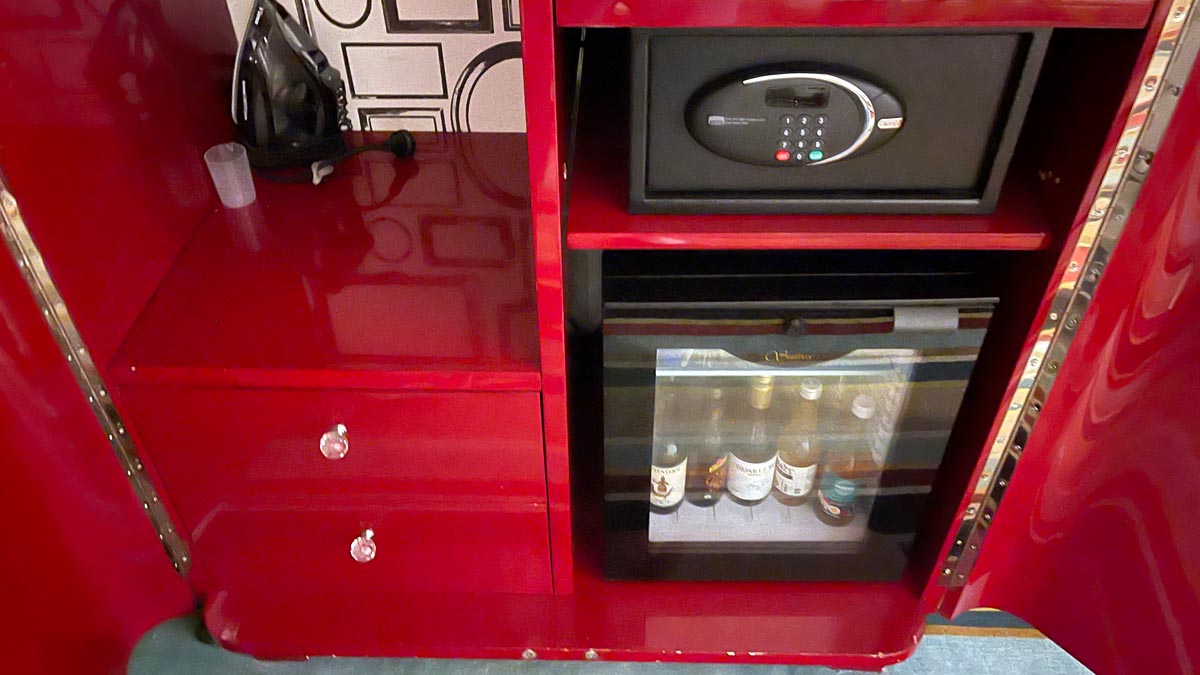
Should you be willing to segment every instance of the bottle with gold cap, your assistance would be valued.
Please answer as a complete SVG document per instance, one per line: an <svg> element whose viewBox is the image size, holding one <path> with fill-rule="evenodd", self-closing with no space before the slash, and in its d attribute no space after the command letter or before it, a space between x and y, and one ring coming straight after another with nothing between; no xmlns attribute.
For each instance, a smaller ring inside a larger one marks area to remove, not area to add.
<svg viewBox="0 0 1200 675"><path fill-rule="evenodd" d="M771 403L775 379L771 376L755 376L750 386L749 395L751 421L749 434L745 441L734 445L729 455L726 484L726 488L733 500L745 505L758 503L771 493L775 471L776 448L771 438L768 413Z"/></svg>

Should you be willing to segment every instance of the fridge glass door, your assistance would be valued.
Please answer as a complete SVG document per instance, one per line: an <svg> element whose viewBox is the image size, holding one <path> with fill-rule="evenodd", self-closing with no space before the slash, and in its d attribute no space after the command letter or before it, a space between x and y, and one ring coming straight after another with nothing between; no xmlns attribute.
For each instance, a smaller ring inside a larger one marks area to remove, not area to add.
<svg viewBox="0 0 1200 675"><path fill-rule="evenodd" d="M863 305L662 312L653 307L622 311L611 307L604 323L604 453L607 574L610 578L704 580L895 580L902 577L991 315L990 305L974 304L917 307Z"/></svg>
<svg viewBox="0 0 1200 675"><path fill-rule="evenodd" d="M846 354L815 354L778 351L742 357L722 349L658 348L655 366L655 408L652 447L661 456L665 447L674 445L682 456L684 480L653 479L649 486L652 507L647 532L651 550L670 550L672 544L712 545L807 544L853 550L864 542L883 467L899 460L888 457L912 393L911 373L920 353L912 349L859 349ZM683 484L684 498L665 493ZM651 475L663 471L652 463Z"/></svg>

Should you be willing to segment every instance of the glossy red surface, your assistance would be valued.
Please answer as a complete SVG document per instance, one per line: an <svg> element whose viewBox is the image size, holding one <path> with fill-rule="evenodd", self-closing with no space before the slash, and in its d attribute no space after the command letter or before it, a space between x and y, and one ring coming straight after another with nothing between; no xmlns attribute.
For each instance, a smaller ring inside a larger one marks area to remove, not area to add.
<svg viewBox="0 0 1200 675"><path fill-rule="evenodd" d="M379 577L366 591L360 579L376 579L373 564L391 572L409 563L384 559L387 543L380 529L378 559L361 567L351 562L341 541L357 522L343 517L343 528L329 538L341 558L328 561L306 549L302 562L283 560L286 536L245 543L254 550L265 549L256 582L236 593L216 594L206 608L206 622L230 631L217 637L235 648L267 656L295 658L300 654L381 655L519 659L524 649L533 649L539 659L582 659L592 649L600 660L775 664L827 664L835 667L876 670L907 657L914 648L923 621L914 595L901 584L662 584L605 582L588 573L579 573L572 595L448 592L426 593L396 589L396 582ZM314 595L304 584L285 592L260 580L270 574L291 577L293 567L307 567L310 574L315 566L338 573L329 582L331 592ZM418 580L428 569L420 559L413 564ZM463 531L488 540L488 532L467 527ZM326 538L327 527L317 526L316 538ZM470 554L450 547L451 555Z"/></svg>
<svg viewBox="0 0 1200 675"><path fill-rule="evenodd" d="M7 581L0 621L0 644L12 673L120 672L136 639L158 622L190 610L193 596L172 568L101 431L6 249L0 248L0 417L3 439L0 443L0 507L7 516L0 518L0 572Z"/></svg>
<svg viewBox="0 0 1200 675"><path fill-rule="evenodd" d="M214 586L204 602L207 628L225 647L263 657L298 658L308 654L369 655L405 654L444 646L460 633L449 625L469 622L476 611L471 605L496 606L504 594L528 594L549 599L551 590L544 504L502 506L485 499L434 504L393 495L389 498L377 494L327 500L295 495L282 501L253 500L240 510L216 513L197 542L197 553L204 556ZM350 555L351 544L367 527L373 530L376 554L370 562L356 562ZM484 628L475 636L478 641L498 641L502 630ZM428 626L437 626L449 635L430 634ZM502 614L489 617L499 625L506 623ZM473 599L460 604L452 600L465 595ZM410 601L414 596L426 599L418 605Z"/></svg>
<svg viewBox="0 0 1200 675"><path fill-rule="evenodd" d="M204 610L206 624L221 627L215 637L224 645L265 658L298 659L298 654L351 656L349 655L519 659L526 648L535 648L540 658L554 658L556 601L554 595L445 593L415 593L393 590L388 584L380 588L342 588L336 593L317 596L255 585L238 594L219 594ZM386 556L388 542L380 539L379 556ZM402 574L395 566L387 566L389 573ZM337 548L345 556L347 545ZM346 554L345 564L355 565Z"/></svg>
<svg viewBox="0 0 1200 675"><path fill-rule="evenodd" d="M213 207L161 283L124 342L112 370L119 381L252 386L332 386L362 388L539 389L537 329L526 191L524 135L475 133L454 136L418 134L418 158L405 164L379 152L359 155L317 186L257 180L258 202L242 210Z"/></svg>
<svg viewBox="0 0 1200 675"><path fill-rule="evenodd" d="M410 500L414 509L419 502L455 502L493 499L525 506L545 507L539 400L533 393L406 392L392 393L339 390L262 390L126 385L118 393L129 412L131 432L152 461L185 524L198 540L207 522L222 512L238 513L261 500L282 502L300 495L335 502L339 494L352 501L365 495ZM319 438L339 423L347 427L351 450L340 460L328 460L319 450Z"/></svg>
<svg viewBox="0 0 1200 675"><path fill-rule="evenodd" d="M235 47L225 4L218 1L131 0L87 2L33 0L0 7L0 94L7 103L0 107L0 162L32 232L96 362L105 366L183 244L216 201L202 158L203 150L233 133L228 113L228 79Z"/></svg>
<svg viewBox="0 0 1200 675"><path fill-rule="evenodd" d="M958 612L979 605L999 607L1025 618L1097 672L1192 672L1200 661L1200 651L1190 636L1200 634L1200 586L1195 575L1200 549L1195 524L1200 428L1190 394L1200 378L1200 357L1193 331L1200 313L1200 283L1192 272L1200 258L1200 96L1200 70L1182 90L1179 106L1120 242L1106 270L1000 508L969 583L954 607Z"/></svg>
<svg viewBox="0 0 1200 675"><path fill-rule="evenodd" d="M810 2L766 2L759 0L740 0L715 3L697 0L557 0L557 20L562 26L675 27L786 27L817 26L923 26L968 25L1130 27L1143 27L1154 3L1149 0L1085 0L1081 2L1065 2L1061 0L1037 0L1033 2L974 0L950 3L933 0L822 0Z"/></svg>
<svg viewBox="0 0 1200 675"><path fill-rule="evenodd" d="M1101 158L1110 158L1121 141L1123 121L1128 119L1140 87L1139 78L1151 62L1158 45L1154 37L1161 31L1169 6L1162 5L1146 32L1100 43L1101 51L1095 51L1097 34L1090 31L1075 31L1073 39L1083 39L1084 45L1073 43L1046 62L1047 75L1069 83L1069 87L1055 88L1053 95L1037 98L1032 113L1038 113L1038 106L1049 106L1032 120L1031 132L1042 151L1033 153L1034 166L1043 167L1045 175L1061 176L1061 182L1044 182L1037 187L1056 219L1069 219L1071 226L1055 249L1047 251L1029 270L1030 274L1012 277L1014 291L1038 304L1031 313L1011 322L1024 331L1021 347L1009 363L1024 363L1039 338L1037 327L1043 325L1055 292L1053 283L1036 281L1043 273L1049 278L1064 275L1076 240L1096 197L1107 165ZM956 504L947 499L937 501L938 511L930 520L929 528L940 528L941 547L921 571L928 578L922 600L930 612L938 609L949 617L957 611L962 588L945 589L940 583L941 564L953 544L961 517L971 498L972 490L984 468L987 456L981 452L946 462L940 476L949 479ZM998 361L986 371L994 381L1007 378L1005 395L992 406L995 411L1010 398L1020 382L1022 371ZM992 412L990 425L982 413L970 433L977 447L989 447L999 430L1003 418ZM1119 98L1107 124L1084 119L1093 101L1103 107L1103 98L1117 95L1117 91L1095 97L1104 87L1120 86ZM1079 142L1088 134L1103 134L1104 139L1090 166L1075 166L1066 156L1090 156ZM1076 202L1063 198L1059 185L1080 185L1084 195ZM1045 150L1045 139L1066 140L1068 152L1058 156ZM1113 56L1125 50L1133 64L1127 72ZM1122 81L1107 81L1099 77L1103 71L1123 73ZM1062 112L1067 118L1059 123L1049 119L1052 112ZM1004 303L1000 309L1012 311L1013 303ZM1083 72L1079 77L1062 79L1067 75ZM1092 98L1082 101L1084 91ZM1090 70L1094 64L1103 70Z"/></svg>
<svg viewBox="0 0 1200 675"><path fill-rule="evenodd" d="M749 215L630 214L627 207L628 195L627 182L613 179L627 171L627 165L617 153L606 152L590 155L598 160L592 164L581 154L573 175L567 227L567 246L577 249L761 249L1036 250L1046 246L1050 239L1049 228L1023 181L1011 180L1005 187L996 212L986 215Z"/></svg>
<svg viewBox="0 0 1200 675"><path fill-rule="evenodd" d="M587 646L613 658L640 661L662 660L691 662L817 664L833 667L876 670L906 658L914 649L925 619L907 582L886 584L812 583L643 583L602 581L589 566L580 566L572 622L560 640L576 659Z"/></svg>
<svg viewBox="0 0 1200 675"><path fill-rule="evenodd" d="M565 57L554 22L553 2L522 2L522 43L526 117L528 121L529 173L535 260L538 322L542 381L544 435L548 505L555 593L571 594L574 581L572 530L570 462L567 408L567 367L563 263L563 186L560 180L565 171L567 119L568 113L564 62Z"/></svg>
<svg viewBox="0 0 1200 675"><path fill-rule="evenodd" d="M516 657L530 647L542 658L582 658L587 648L611 659L823 664L876 669L909 654L921 629L920 580L888 585L611 583L600 580L581 540L600 531L583 518L573 539L567 424L562 215L569 59L550 3L525 3L522 15L532 221L523 225L521 152L493 149L483 174L451 143L402 185L385 168L352 163L312 202L295 188L261 184L259 214L227 221L215 205L199 153L230 135L225 109L232 42L223 0L64 3L38 0L0 9L0 162L97 361L106 366L161 281L190 312L155 298L115 362L134 424L169 485L187 480L189 488L171 491L196 538L197 576L207 573L205 617L224 644L260 655L346 654ZM1197 237L1199 84L1193 82L1146 192L1058 385L960 608L992 603L1023 615L1098 670L1183 670L1200 659L1185 637L1198 632L1196 591L1187 562L1199 557L1189 532L1196 428L1183 394L1200 375L1188 336L1200 306L1189 271ZM25 517L5 524L0 570L15 580L3 643L35 668L117 668L140 631L192 602L167 561L8 259L0 261L0 303L8 332L0 335L0 419L5 429L3 506ZM724 3L560 0L559 22L622 25L1144 25L1151 4L1142 0L1032 3L922 2ZM352 414L352 453L335 465L317 456L307 419L328 422ZM531 392L414 394L400 389L536 389L541 383L546 484L538 486L536 399ZM349 560L349 541L367 525L378 529L379 558L364 566ZM436 469L442 453L479 466L492 481L458 483ZM484 304L451 316L425 292L448 286ZM410 255L383 274L371 250L404 251L402 230L417 234ZM1045 227L1018 227L1000 248L1045 246ZM403 317L386 311L397 289L422 288ZM502 321L503 293L521 288L516 315ZM408 331L435 327L455 338L444 342ZM535 264L513 285L531 240ZM373 215L401 220L375 233ZM262 292L234 294L234 278ZM441 409L424 397L461 402ZM371 348L374 329L390 338Z"/></svg>
<svg viewBox="0 0 1200 675"><path fill-rule="evenodd" d="M942 563L957 535L959 521L987 460L980 448L989 448L1002 420L996 413L1007 405L1023 373L1012 364L1024 362L1037 339L1056 288L1050 280L1067 266L1071 248L1063 249L1065 241L1075 242L1090 210L1106 167L1098 158L1111 156L1120 141L1121 126L1129 114L1140 85L1130 74L1144 72L1157 45L1153 37L1162 26L1159 22L1146 33L1113 34L1108 31L1056 31L1017 153L1016 171L1036 172L1039 180L1031 186L1056 236L1050 247L1036 254L1021 256L1019 263L1005 276L1001 302L989 326L989 340L976 367L950 445L963 451L947 453L930 498L931 508L918 541L913 575L925 579L923 603L927 611L951 611L954 601L942 602L947 588L941 584Z"/></svg>
<svg viewBox="0 0 1200 675"><path fill-rule="evenodd" d="M188 176L204 176L199 151L224 119L190 113L228 96L214 87L214 55L231 46L224 16L200 9L202 3L173 3L164 11L158 2L31 0L0 5L0 165L93 353L106 361L211 196L206 186L179 189ZM0 425L5 431L0 450L0 504L6 515L0 527L0 572L7 581L0 621L0 641L9 671L35 673L122 672L132 645L155 623L191 611L195 599L170 564L107 441L6 250L0 257ZM128 202L145 205L145 213L121 213ZM114 163L128 168L122 176L107 171ZM120 276L102 273L115 268L127 270Z"/></svg>
<svg viewBox="0 0 1200 675"><path fill-rule="evenodd" d="M295 629L295 623L314 612L338 625L369 620L385 625L395 606L381 600L392 595L444 593L552 593L539 399L534 393L394 393L329 390L254 390L126 385L118 393L130 416L129 431L149 458L191 538L209 628L227 647L261 656L292 658L314 653L363 654L394 653L411 638L396 636L393 645L376 648L358 632L325 628L317 637ZM329 460L320 452L320 437L339 423L346 427L350 450L341 459ZM371 527L379 553L370 563L356 563L349 555L351 541ZM302 597L307 609L298 613L277 613L277 607L292 607ZM373 601L366 607L354 600L369 597Z"/></svg>

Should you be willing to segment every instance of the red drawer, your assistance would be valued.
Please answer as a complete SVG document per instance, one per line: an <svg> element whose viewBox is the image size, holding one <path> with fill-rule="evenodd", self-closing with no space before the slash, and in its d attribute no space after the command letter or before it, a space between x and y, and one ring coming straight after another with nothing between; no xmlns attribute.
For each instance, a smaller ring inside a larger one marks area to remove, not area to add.
<svg viewBox="0 0 1200 675"><path fill-rule="evenodd" d="M539 398L536 393L394 393L323 390L232 390L182 387L128 386L120 389L133 431L157 470L172 503L189 529L194 529L218 511L239 510L248 500L335 497L342 499L403 496L407 500L474 500L496 497L522 504L546 504ZM326 459L318 446L322 435L339 424L346 426L350 450L339 460Z"/></svg>
<svg viewBox="0 0 1200 675"><path fill-rule="evenodd" d="M495 498L438 502L430 499L377 498L367 499L297 499L247 504L237 511L221 511L193 530L196 559L208 576L211 603L226 595L279 605L288 603L287 596L304 597L313 611L327 617L355 611L356 602L373 602L377 594L551 593L546 513L544 508ZM374 557L365 563L351 556L351 546L367 529L373 532ZM360 607L359 611L404 611L394 607Z"/></svg>

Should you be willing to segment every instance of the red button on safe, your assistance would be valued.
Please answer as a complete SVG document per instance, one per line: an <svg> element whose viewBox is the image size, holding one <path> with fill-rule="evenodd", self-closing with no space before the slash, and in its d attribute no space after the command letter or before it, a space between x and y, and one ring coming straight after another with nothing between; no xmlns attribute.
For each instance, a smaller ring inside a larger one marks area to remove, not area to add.
<svg viewBox="0 0 1200 675"><path fill-rule="evenodd" d="M781 149L775 153L775 157L778 161L785 162L789 160L791 156L789 152Z"/></svg>

